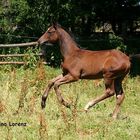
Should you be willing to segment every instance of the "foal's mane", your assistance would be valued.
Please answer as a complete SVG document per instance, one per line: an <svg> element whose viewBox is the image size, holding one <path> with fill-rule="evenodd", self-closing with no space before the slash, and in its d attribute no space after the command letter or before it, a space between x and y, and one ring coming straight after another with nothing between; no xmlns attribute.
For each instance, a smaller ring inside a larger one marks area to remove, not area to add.
<svg viewBox="0 0 140 140"><path fill-rule="evenodd" d="M76 38L72 32L66 28L62 26L59 24L57 24L58 28L61 28L69 34L71 38L80 49L80 45L78 44L76 39L74 38Z"/></svg>

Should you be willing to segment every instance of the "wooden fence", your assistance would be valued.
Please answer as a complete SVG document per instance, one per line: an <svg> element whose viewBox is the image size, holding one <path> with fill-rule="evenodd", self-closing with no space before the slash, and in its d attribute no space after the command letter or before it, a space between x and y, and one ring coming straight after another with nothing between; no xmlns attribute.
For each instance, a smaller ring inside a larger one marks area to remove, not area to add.
<svg viewBox="0 0 140 140"><path fill-rule="evenodd" d="M30 43L26 43L14 44L0 44L0 48L9 48L24 47L29 47L36 46L39 44L36 42L28 42ZM13 57L25 57L30 55L28 54L0 54L0 58ZM26 62L20 61L0 61L0 65L9 64L18 64L23 65L21 64L26 64ZM37 54L34 55L38 56L43 56L43 54L41 53ZM45 64L46 64L46 62L42 62Z"/></svg>

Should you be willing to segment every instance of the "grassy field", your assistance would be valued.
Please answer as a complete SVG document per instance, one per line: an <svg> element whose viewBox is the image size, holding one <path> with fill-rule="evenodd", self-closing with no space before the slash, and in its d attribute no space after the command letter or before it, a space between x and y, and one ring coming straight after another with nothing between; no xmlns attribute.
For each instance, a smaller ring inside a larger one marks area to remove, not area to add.
<svg viewBox="0 0 140 140"><path fill-rule="evenodd" d="M90 99L94 98L99 95L103 92L104 88L103 81L99 87L95 86L95 84L92 80L90 81L85 80L70 84L62 86L61 87L64 98L76 106L69 109L65 108L58 103L56 97L54 90L51 90L49 97L48 96L46 107L44 111L42 111L40 106L41 98L43 92L49 80L54 77L61 73L61 69L55 69L45 66L45 67L41 65L36 68L32 69L17 68L19 69L4 67L0 67L0 139L3 140L57 140L139 140L140 138L140 77L131 78L129 77L125 80L123 84L126 97L122 106L121 111L117 120L113 120L110 116L114 108L115 102L115 96L102 102L90 109L88 113L83 112L83 108Z"/></svg>

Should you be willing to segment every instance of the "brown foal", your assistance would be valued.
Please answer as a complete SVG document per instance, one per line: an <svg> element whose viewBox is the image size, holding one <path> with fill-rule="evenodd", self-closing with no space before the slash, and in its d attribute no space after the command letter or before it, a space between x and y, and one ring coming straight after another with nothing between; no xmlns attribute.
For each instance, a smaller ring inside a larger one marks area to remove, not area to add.
<svg viewBox="0 0 140 140"><path fill-rule="evenodd" d="M72 38L61 26L57 24L54 24L50 27L49 27L47 31L39 38L38 43L42 44L46 42L54 43L59 42L60 48L61 53L63 57L62 69L63 73L50 81L42 97L42 101L41 104L42 108L45 108L46 99L47 99L49 91L53 86L57 96L59 102L65 106L70 108L70 104L65 101L62 96L59 87L64 84L77 81L80 79L98 79L102 78L104 79L105 87L105 92L100 96L88 102L84 109L86 111L93 106L99 102L103 100L116 94L116 105L112 115L113 118L116 118L118 114L120 109L120 106L125 98L122 86L122 81L124 78L128 73L130 69L130 61L128 56L127 56L123 53L117 50L111 50L93 51L80 49L76 43Z"/></svg>

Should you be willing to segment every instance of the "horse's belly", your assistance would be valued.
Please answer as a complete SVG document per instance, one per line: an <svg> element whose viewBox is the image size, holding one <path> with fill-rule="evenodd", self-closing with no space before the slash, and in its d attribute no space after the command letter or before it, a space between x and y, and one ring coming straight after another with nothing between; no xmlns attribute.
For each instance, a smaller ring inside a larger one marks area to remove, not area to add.
<svg viewBox="0 0 140 140"><path fill-rule="evenodd" d="M103 75L100 71L99 73L91 74L82 73L80 79L99 79L103 78Z"/></svg>

